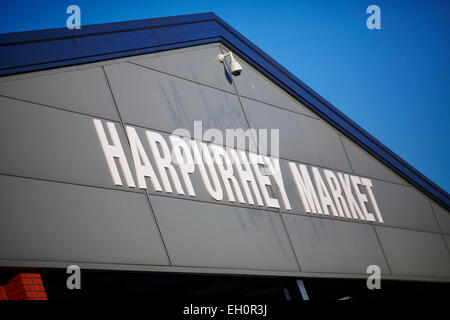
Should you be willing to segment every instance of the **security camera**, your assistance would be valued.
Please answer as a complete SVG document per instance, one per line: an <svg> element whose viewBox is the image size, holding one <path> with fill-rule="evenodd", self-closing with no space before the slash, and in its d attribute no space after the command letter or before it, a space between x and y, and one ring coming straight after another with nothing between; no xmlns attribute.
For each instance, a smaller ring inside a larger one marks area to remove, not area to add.
<svg viewBox="0 0 450 320"><path fill-rule="evenodd" d="M231 51L230 51L227 53L218 55L218 59L222 62L223 62L226 56L230 56L231 63L230 64L231 71L232 75L237 76L238 76L241 74L242 70L242 66L235 60Z"/></svg>

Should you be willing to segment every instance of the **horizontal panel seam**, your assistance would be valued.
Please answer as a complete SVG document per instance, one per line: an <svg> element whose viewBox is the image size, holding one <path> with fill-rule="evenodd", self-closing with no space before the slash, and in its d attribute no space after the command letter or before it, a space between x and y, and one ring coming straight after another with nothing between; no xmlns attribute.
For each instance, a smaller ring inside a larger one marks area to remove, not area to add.
<svg viewBox="0 0 450 320"><path fill-rule="evenodd" d="M436 231L432 231L403 227L381 224L375 224L371 222L363 221L355 221L348 219L338 218L324 215L320 216L310 214L302 212L289 212L281 210L281 213L289 215L300 216L344 222L361 224L366 225L370 225L393 228L402 230L417 231L441 235L441 233ZM134 193L135 194L144 194L145 190L135 189L123 189L101 186L90 185L51 179L46 179L0 172L0 176L17 178L48 182L91 188L95 188L114 191ZM219 205L230 206L234 208L239 207L237 208L251 209L273 213L277 213L279 209L269 208L263 208L254 206L230 203L214 202L205 200L189 198L178 195L164 194L150 193L146 192L150 196L155 196L181 200L192 201L215 205ZM444 235L450 235L450 234L444 233Z"/></svg>
<svg viewBox="0 0 450 320"><path fill-rule="evenodd" d="M115 122L119 124L120 123L118 119L108 118L103 116L91 114L89 114L78 111L67 109L60 107L53 106L25 99L13 97L1 94L0 93L0 97L9 99L19 101L38 106L39 107L46 107L52 109L54 109L60 111L64 111L88 117L101 119L104 120L111 121Z"/></svg>
<svg viewBox="0 0 450 320"><path fill-rule="evenodd" d="M190 82L195 84L204 86L208 88L218 90L229 94L236 95L236 93L234 93L232 89L228 90L227 90L214 86L201 82L200 82L190 79L177 75L161 70L135 63L135 60L131 61L127 61L122 63L127 63L146 69L166 75L172 77L182 80ZM156 60L159 57L155 57Z"/></svg>
<svg viewBox="0 0 450 320"><path fill-rule="evenodd" d="M77 263L83 263L95 266L99 265L112 266L128 266L133 267L137 266L148 267L155 267L159 269L165 269L169 272L177 272L173 270L179 269L182 270L189 269L193 270L192 273L196 273L195 270L219 270L235 272L244 271L252 271L256 273L267 272L276 272L284 274L287 276L306 276L304 277L319 275L317 276L324 275L324 277L340 276L368 278L368 274L364 273L349 273L331 272L317 271L313 272L309 271L303 272L297 271L256 269L234 268L219 267L185 266L180 265L174 266L151 264L139 264L121 263L103 262L105 263L97 262L87 262L81 261ZM394 275L390 275L384 274L388 279L409 280L419 279L425 281L429 279L436 281L450 281L450 278L437 276L425 276L413 275L411 276L398 274ZM58 260L18 259L0 259L0 262L12 263L31 262L56 263L61 264L69 262L73 264L73 260L64 261ZM152 272L165 272L161 270L156 271L149 271ZM60 269L62 267L53 267L56 269ZM88 270L92 268L87 267ZM91 269L97 269L96 267ZM278 277L280 275L274 275Z"/></svg>

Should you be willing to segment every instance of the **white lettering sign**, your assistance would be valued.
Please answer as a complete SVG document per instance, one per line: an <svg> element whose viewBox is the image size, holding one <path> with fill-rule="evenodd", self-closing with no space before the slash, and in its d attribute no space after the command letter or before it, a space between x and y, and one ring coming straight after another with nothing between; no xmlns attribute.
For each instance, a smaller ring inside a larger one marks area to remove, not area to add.
<svg viewBox="0 0 450 320"><path fill-rule="evenodd" d="M154 190L158 192L175 193L181 195L196 196L194 185L190 176L198 171L207 193L215 200L220 201L225 199L231 202L279 209L281 203L285 211L292 211L291 203L286 190L279 159L249 151L238 150L215 143L206 143L175 135L169 135L170 146L162 134L149 130L145 130L146 146L141 140L135 128L129 126L125 128L129 143L134 171L134 178L131 171L127 157L114 123L106 122L109 135L109 140L101 120L94 119L93 123L114 184L122 187L121 171L128 187L135 188L135 178L140 189L147 189L147 179L149 179ZM367 178L293 162L289 162L288 166L304 211L308 213L365 221L383 223L383 219L376 201L371 180Z"/></svg>

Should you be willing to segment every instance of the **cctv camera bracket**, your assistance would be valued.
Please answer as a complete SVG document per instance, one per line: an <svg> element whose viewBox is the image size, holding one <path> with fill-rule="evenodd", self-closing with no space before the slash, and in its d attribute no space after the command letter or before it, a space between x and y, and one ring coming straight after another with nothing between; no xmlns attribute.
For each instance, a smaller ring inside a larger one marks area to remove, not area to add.
<svg viewBox="0 0 450 320"><path fill-rule="evenodd" d="M231 74L234 76L238 76L241 74L242 68L240 64L235 60L231 51L228 52L224 54L218 54L218 56L217 56L222 64L226 56L230 56L231 63L230 61Z"/></svg>
<svg viewBox="0 0 450 320"><path fill-rule="evenodd" d="M226 58L225 57L229 55L231 59L233 59L233 55L231 51L228 52L224 54L218 54L218 56L217 56L220 62L224 62L222 61Z"/></svg>

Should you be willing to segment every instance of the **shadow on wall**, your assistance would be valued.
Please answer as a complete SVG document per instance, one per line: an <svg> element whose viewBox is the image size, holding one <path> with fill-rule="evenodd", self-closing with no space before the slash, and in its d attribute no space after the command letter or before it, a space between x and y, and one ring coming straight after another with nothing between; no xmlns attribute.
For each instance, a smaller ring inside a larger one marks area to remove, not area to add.
<svg viewBox="0 0 450 320"><path fill-rule="evenodd" d="M222 63L223 68L224 72L224 75L229 84L233 84L231 83L233 82L230 74L229 74L227 69L226 68L224 63Z"/></svg>

